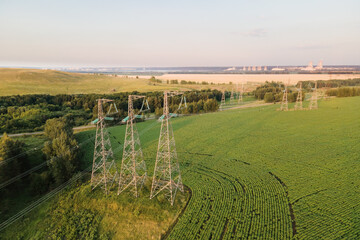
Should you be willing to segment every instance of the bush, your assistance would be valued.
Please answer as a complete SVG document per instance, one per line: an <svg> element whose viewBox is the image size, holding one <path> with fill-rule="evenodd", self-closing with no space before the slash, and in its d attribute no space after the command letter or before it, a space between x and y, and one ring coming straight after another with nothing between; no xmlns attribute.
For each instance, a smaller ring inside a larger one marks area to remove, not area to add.
<svg viewBox="0 0 360 240"><path fill-rule="evenodd" d="M51 176L48 170L40 174L36 173L31 174L30 187L31 193L34 195L39 195L44 193L48 191L51 181Z"/></svg>
<svg viewBox="0 0 360 240"><path fill-rule="evenodd" d="M264 99L265 103L271 103L275 101L275 98L273 93L272 92L268 92L264 95Z"/></svg>

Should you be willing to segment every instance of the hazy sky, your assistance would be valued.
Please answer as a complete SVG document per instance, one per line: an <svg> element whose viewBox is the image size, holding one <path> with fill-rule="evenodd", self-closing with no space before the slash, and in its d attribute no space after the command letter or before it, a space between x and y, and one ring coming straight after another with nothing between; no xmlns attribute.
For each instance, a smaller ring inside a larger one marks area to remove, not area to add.
<svg viewBox="0 0 360 240"><path fill-rule="evenodd" d="M265 65L306 65L311 59L315 64L322 59L326 64L360 64L360 0L282 1L278 0L228 1L169 0L159 1L155 0L143 1L131 0L125 1L57 0L30 0L0 0L0 66L33 66L44 67L67 66L220 66Z"/></svg>

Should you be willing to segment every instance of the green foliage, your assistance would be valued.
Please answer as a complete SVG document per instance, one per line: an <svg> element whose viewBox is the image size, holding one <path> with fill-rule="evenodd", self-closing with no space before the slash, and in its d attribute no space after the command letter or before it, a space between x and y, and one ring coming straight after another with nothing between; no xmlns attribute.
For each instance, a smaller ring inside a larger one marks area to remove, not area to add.
<svg viewBox="0 0 360 240"><path fill-rule="evenodd" d="M101 215L97 212L95 212L91 209L74 210L72 204L69 205L61 206L56 206L56 208L49 210L53 212L48 222L49 226L47 230L49 239L98 239L99 235L98 230L101 219Z"/></svg>
<svg viewBox="0 0 360 240"><path fill-rule="evenodd" d="M270 103L275 101L274 93L270 92L266 92L264 96L264 100L266 103Z"/></svg>
<svg viewBox="0 0 360 240"><path fill-rule="evenodd" d="M31 179L29 187L30 190L32 195L40 195L46 193L50 187L51 181L51 176L49 172L50 171L45 171L41 173L35 173L31 174Z"/></svg>
<svg viewBox="0 0 360 240"><path fill-rule="evenodd" d="M190 187L193 193L184 213L178 220L167 239L185 239L190 238L211 239L358 239L360 227L360 210L358 206L360 191L358 139L360 132L359 122L360 112L359 97L331 99L319 102L319 108L315 111L293 111L283 112L274 110L279 106L272 105L245 109L239 109L172 119L179 161L183 182ZM180 209L172 211L162 193L152 200L148 199L148 190L143 190L144 197L135 199L126 194L103 196L101 191L90 191L87 185L61 195L68 204L77 203L70 207L80 212L84 209L90 209L103 216L98 229L100 236L106 232L117 234L107 236L115 239L120 234L126 238L129 228L136 225L148 232L151 228L147 224L161 225L163 219L170 219L168 212L178 213ZM149 175L153 172L160 127L154 120L137 124ZM46 225L43 221L47 214L54 214L45 207L40 209L46 213L24 223L19 221L0 236L6 239L13 239L22 232L28 233L30 229L39 232L45 232L38 226ZM111 137L113 148L119 150L114 152L117 165L121 164L121 148L116 139ZM89 144L85 150L84 161L88 166L92 164L93 145ZM125 125L109 128L111 136L124 137ZM94 137L94 130L77 134L79 142ZM118 223L124 223L128 219L127 228ZM159 232L153 232L155 237L159 237ZM67 226L73 230L76 226ZM139 232L132 228L134 234ZM139 235L131 235L136 239ZM38 239L46 238L39 235ZM90 224L95 228L96 224Z"/></svg>
<svg viewBox="0 0 360 240"><path fill-rule="evenodd" d="M169 239L197 238L230 239L245 239L249 238L268 239L317 239L321 238L332 239L355 239L359 235L360 223L360 209L356 207L360 192L360 178L355 177L359 171L357 145L357 137L360 133L358 122L360 114L359 97L335 99L319 102L319 109L315 111L300 111L282 112L276 111L277 106L273 105L257 108L225 111L212 114L172 119L183 182L192 189L193 196L184 213L169 235ZM158 125L140 136L146 163L151 174L153 170L159 132ZM123 136L125 130L119 126L110 130L112 135ZM153 122L138 123L139 132L149 128ZM296 235L294 233L289 204L291 204L295 218ZM157 200L166 202L163 195L158 195ZM79 133L86 140L86 133ZM116 157L121 158L120 151Z"/></svg>
<svg viewBox="0 0 360 240"><path fill-rule="evenodd" d="M3 183L15 177L25 171L29 167L28 157L24 148L26 146L23 142L12 139L5 133L0 140L0 183ZM11 199L12 194L16 194L16 191L18 191L21 185L22 181L21 180L16 182L9 186L0 189L0 217L9 213L11 206Z"/></svg>
<svg viewBox="0 0 360 240"><path fill-rule="evenodd" d="M162 204L155 199L150 200L148 196L150 184L148 180L139 198L134 199L132 193L126 192L118 196L114 191L109 196L105 196L102 191L98 190L92 191L88 179L85 183L69 188L53 199L47 205L43 205L37 210L33 212L23 221L18 221L3 232L0 233L0 238L11 239L122 239L151 239L164 233L177 216L180 211L185 205L189 197L189 192L187 191L183 194L178 194L176 204L173 208L167 201ZM11 231L10 228L14 229L18 228L22 231Z"/></svg>
<svg viewBox="0 0 360 240"><path fill-rule="evenodd" d="M270 93L267 96L267 101L271 101L271 98L275 99L272 101L279 101L281 100L282 92L284 88L284 86L282 83L278 82L264 82L266 83L256 88L253 92L254 96L259 100L264 100L266 93Z"/></svg>
<svg viewBox="0 0 360 240"><path fill-rule="evenodd" d="M218 101L217 103L216 99L209 99L205 101L204 106L204 111L207 112L213 112L218 110L219 106Z"/></svg>
<svg viewBox="0 0 360 240"><path fill-rule="evenodd" d="M113 116L115 120L112 124L118 124L123 118L127 116L128 98L129 94L139 94L139 92L125 93L117 93L109 95L90 94L66 95L65 94L53 96L47 95L29 95L6 97L0 97L0 132L9 132L13 133L20 132L43 131L45 122L49 119L62 117L69 121L72 126L79 126L84 125L97 118L97 99L102 98L108 98L113 100L117 106L119 113ZM201 100L214 99L220 100L219 91L215 90L204 90L200 91L193 91L185 93L188 103L197 102ZM162 108L163 100L163 92L151 92L142 94L148 97L151 113L154 113L156 108ZM171 99L170 108L174 109L180 102L180 97L175 97ZM140 109L142 104L142 100L134 101L134 109Z"/></svg>
<svg viewBox="0 0 360 240"><path fill-rule="evenodd" d="M24 143L20 141L14 140L5 133L0 141L0 184L20 174L29 166L28 159L27 155L24 149Z"/></svg>
<svg viewBox="0 0 360 240"><path fill-rule="evenodd" d="M46 122L45 129L45 134L50 140L44 144L43 152L48 160L48 165L51 173L56 183L60 184L71 178L79 166L79 154L77 142L73 136L73 131L70 125L66 119L60 118L58 119L51 119Z"/></svg>
<svg viewBox="0 0 360 240"><path fill-rule="evenodd" d="M338 80L317 80L317 87L320 88L327 87L334 88L338 87L355 86L360 86L360 78L354 78L356 79ZM302 82L303 89L304 88L314 88L315 86L315 85L314 81L299 81L297 85L298 87L300 86L300 82Z"/></svg>
<svg viewBox="0 0 360 240"><path fill-rule="evenodd" d="M198 83L194 81L190 81L182 80L181 79L180 84L184 84L191 85L197 84Z"/></svg>
<svg viewBox="0 0 360 240"><path fill-rule="evenodd" d="M346 87L342 87L340 88L332 89L328 89L326 92L327 95L330 96L343 97L347 97L360 96L360 89L359 87L353 88Z"/></svg>
<svg viewBox="0 0 360 240"><path fill-rule="evenodd" d="M149 80L150 83L162 83L162 80L158 79L156 79L153 75Z"/></svg>
<svg viewBox="0 0 360 240"><path fill-rule="evenodd" d="M62 133L66 134L69 137L73 137L73 132L72 127L67 119L63 118L53 118L55 119L50 119L46 121L44 133L46 137L47 137L50 139L55 139L60 137Z"/></svg>
<svg viewBox="0 0 360 240"><path fill-rule="evenodd" d="M255 97L260 100L264 100L267 103L276 102L280 102L282 99L284 92L283 92L285 87L282 83L278 82L266 82L266 83L256 88L253 93L254 93ZM297 97L298 91L294 92L290 89L289 88L287 89L288 93L288 102L295 102ZM303 94L303 100L305 96L305 95L304 91Z"/></svg>

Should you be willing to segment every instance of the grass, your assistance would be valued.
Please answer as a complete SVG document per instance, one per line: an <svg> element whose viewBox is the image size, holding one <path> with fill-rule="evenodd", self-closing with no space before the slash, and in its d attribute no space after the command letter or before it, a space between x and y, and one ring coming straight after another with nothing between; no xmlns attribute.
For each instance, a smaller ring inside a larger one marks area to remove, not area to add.
<svg viewBox="0 0 360 240"><path fill-rule="evenodd" d="M205 89L220 89L225 87L222 85L191 85L169 84L161 83L149 84L149 79L118 76L88 74L82 73L73 73L51 70L30 69L0 68L0 96L32 94L48 94L52 95L61 94L85 94L89 93L106 94L110 94L116 92L128 92L135 91L144 92L168 90L190 90L194 89L198 90Z"/></svg>
<svg viewBox="0 0 360 240"><path fill-rule="evenodd" d="M280 105L273 105L244 109L238 109L174 119L172 121L183 182L190 188L193 194L184 213L170 233L169 239L201 238L206 239L232 239L356 239L360 238L360 176L359 153L360 117L360 97L330 99L319 103L319 109L311 111L275 111ZM144 154L149 174L153 172L160 126L156 121L150 121L138 124ZM28 225L17 223L9 227L0 237L15 236L7 234L36 229L32 222L45 223L44 215L35 215L41 213L52 214L54 203L41 207L28 216ZM111 139L118 166L120 165L121 153L125 126L110 127ZM91 194L86 184L74 190L72 201L86 201L94 198L101 203L107 203L101 195ZM86 165L91 165L93 145L84 146ZM94 136L94 130L76 134L80 142ZM167 214L170 204L166 202L158 205L157 214ZM113 194L110 198L120 204L128 204L130 210L138 203L129 203ZM129 211L127 216L133 217L132 225L142 218L136 218L133 212ZM116 231L109 228L100 228L100 233ZM116 235L127 234L126 229L121 228ZM98 209L100 214L107 215L106 209ZM108 224L117 222L110 218ZM86 198L81 196L82 192L86 193ZM65 194L57 200L69 195ZM178 194L179 199L184 195ZM152 204L157 205L157 200Z"/></svg>
<svg viewBox="0 0 360 240"><path fill-rule="evenodd" d="M143 195L135 199L126 194L105 196L101 190L91 191L90 184L77 183L77 185L66 190L57 197L51 201L47 202L35 211L16 223L12 226L24 230L17 232L9 231L5 231L0 237L6 239L158 239L169 227L178 215L185 204L189 196L188 192L178 197L175 207L171 207L164 198L159 198L152 200L148 199L149 183L143 190Z"/></svg>

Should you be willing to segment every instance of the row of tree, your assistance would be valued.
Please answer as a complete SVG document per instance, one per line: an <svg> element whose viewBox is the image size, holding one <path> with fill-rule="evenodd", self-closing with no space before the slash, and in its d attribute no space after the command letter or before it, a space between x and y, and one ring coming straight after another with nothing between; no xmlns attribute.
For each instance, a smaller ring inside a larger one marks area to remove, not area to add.
<svg viewBox="0 0 360 240"><path fill-rule="evenodd" d="M355 78L357 79L338 80L317 80L317 87L320 88L325 88L323 87L330 88L344 87L355 86L360 86L360 78ZM314 88L315 84L315 81L301 81L302 83L303 88ZM298 82L297 85L299 87L300 82Z"/></svg>
<svg viewBox="0 0 360 240"><path fill-rule="evenodd" d="M360 96L360 88L358 87L354 88L356 87L349 88L351 87L343 87L339 88L333 89L328 89L326 92L326 93L328 96L345 97Z"/></svg>

